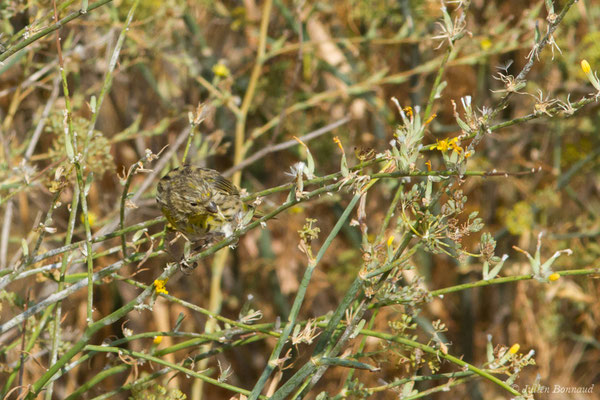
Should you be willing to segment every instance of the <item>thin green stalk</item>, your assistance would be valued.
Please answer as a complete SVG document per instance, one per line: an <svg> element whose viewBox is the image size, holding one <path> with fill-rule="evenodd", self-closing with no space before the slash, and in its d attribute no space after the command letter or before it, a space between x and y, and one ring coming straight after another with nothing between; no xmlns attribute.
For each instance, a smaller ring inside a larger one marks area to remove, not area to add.
<svg viewBox="0 0 600 400"><path fill-rule="evenodd" d="M335 366L339 366L347 368L351 368L353 370L357 369L361 369L373 372L379 371L381 369L371 365L354 360L346 358L328 357L323 357L316 363L319 365Z"/></svg>
<svg viewBox="0 0 600 400"><path fill-rule="evenodd" d="M295 394L290 398L295 399L300 399L302 396L302 392L304 392L308 387L310 383L310 379L307 378L304 382L301 383L298 389Z"/></svg>
<svg viewBox="0 0 600 400"><path fill-rule="evenodd" d="M450 293L457 292L478 287L514 282L533 279L533 274L528 274L526 275L521 275L505 277L487 280L482 280L459 285L451 286L446 288L430 291L430 294L435 297ZM557 273L561 276L591 275L600 273L600 267L595 267L595 268L558 271Z"/></svg>
<svg viewBox="0 0 600 400"><path fill-rule="evenodd" d="M276 367L281 352L293 329L309 283L316 267L335 238L359 200L362 194L357 192L354 196L321 247L315 259L309 262L296 296L286 325L277 343L261 376L254 387L249 397L249 400L256 400L259 396L269 377Z"/></svg>
<svg viewBox="0 0 600 400"><path fill-rule="evenodd" d="M317 360L323 357L327 345L336 341L331 338L333 334L348 308L353 301L363 285L363 277L358 275L346 293L346 294L330 319L328 325L321 334L313 352L312 360ZM288 395L296 386L303 385L303 381L318 368L314 361L306 364L307 368L301 375L300 370L273 395L273 400L277 399L281 399ZM369 181L354 197L359 197L366 193L380 179L376 178ZM394 259L398 258L410 241L411 235L406 234L402 244L398 249L395 255ZM382 170L389 168L392 164L392 161L388 161ZM346 339L349 335L349 328L346 328ZM384 274L381 279L385 279L386 274ZM303 386L308 388L308 382ZM335 354L328 354L328 356L335 356ZM327 367L322 367L323 372ZM304 372L308 374L303 377Z"/></svg>
<svg viewBox="0 0 600 400"><path fill-rule="evenodd" d="M32 43L60 28L69 22L85 14L82 10L78 10L61 19L50 26L40 31L6 50L4 53L0 54L0 64L9 57L28 46ZM91 11L99 7L112 1L113 0L100 0L89 5L87 11Z"/></svg>
<svg viewBox="0 0 600 400"><path fill-rule="evenodd" d="M451 54L453 50L453 46L449 46L446 51L438 70L436 77L432 86L426 107L423 118L423 120L427 120L431 115L432 108L434 103L435 99L445 68L445 67L449 60Z"/></svg>

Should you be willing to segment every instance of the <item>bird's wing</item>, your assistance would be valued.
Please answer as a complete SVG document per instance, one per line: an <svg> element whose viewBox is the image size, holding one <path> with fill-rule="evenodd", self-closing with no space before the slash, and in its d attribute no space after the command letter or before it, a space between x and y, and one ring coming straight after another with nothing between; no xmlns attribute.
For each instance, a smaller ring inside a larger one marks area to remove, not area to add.
<svg viewBox="0 0 600 400"><path fill-rule="evenodd" d="M211 182L217 190L221 191L229 195L238 195L239 193L238 189L228 180L219 174L215 174L209 178L213 182Z"/></svg>

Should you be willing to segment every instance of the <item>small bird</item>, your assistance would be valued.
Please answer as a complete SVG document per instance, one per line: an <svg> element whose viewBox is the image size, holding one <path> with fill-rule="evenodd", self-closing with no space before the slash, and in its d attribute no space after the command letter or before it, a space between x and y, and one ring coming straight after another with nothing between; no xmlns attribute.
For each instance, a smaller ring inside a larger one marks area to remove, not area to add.
<svg viewBox="0 0 600 400"><path fill-rule="evenodd" d="M241 200L238 188L225 178L217 170L187 165L169 171L158 183L156 200L169 223L174 229L182 233L191 241L209 241L213 238L229 237L245 218L254 208Z"/></svg>

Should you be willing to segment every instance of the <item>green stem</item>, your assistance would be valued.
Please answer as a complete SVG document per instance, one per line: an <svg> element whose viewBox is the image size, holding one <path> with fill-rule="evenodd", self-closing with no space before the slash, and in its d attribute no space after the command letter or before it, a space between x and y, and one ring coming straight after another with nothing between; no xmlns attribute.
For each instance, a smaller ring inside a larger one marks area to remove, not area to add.
<svg viewBox="0 0 600 400"><path fill-rule="evenodd" d="M446 65L450 58L453 48L449 46L447 49L443 59L442 60L432 87L430 93L424 114L423 120L427 120L430 117L433 105L435 100L435 96L438 90Z"/></svg>
<svg viewBox="0 0 600 400"><path fill-rule="evenodd" d="M533 279L533 274L528 274L526 275L521 275L505 277L487 280L482 280L435 290L429 292L433 296L439 296L468 289L492 285ZM600 273L600 266L595 268L568 270L556 272L561 276L567 276L590 275Z"/></svg>
<svg viewBox="0 0 600 400"><path fill-rule="evenodd" d="M81 9L72 13L39 32L20 42L6 51L0 55L0 64L9 57L36 41L60 28L69 22L85 14ZM87 11L91 11L99 7L112 1L113 0L101 0L89 5Z"/></svg>
<svg viewBox="0 0 600 400"><path fill-rule="evenodd" d="M292 331L295 325L297 317L305 296L306 290L316 267L337 235L361 197L361 193L356 193L321 247L315 259L309 262L296 296L286 325L277 343L261 376L254 387L249 397L249 400L256 400L259 396L269 377L277 365L280 354Z"/></svg>

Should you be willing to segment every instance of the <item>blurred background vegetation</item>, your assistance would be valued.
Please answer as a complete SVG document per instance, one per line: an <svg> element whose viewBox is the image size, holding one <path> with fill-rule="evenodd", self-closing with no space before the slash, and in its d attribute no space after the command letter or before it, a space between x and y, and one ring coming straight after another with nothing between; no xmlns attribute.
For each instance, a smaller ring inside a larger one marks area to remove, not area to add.
<svg viewBox="0 0 600 400"><path fill-rule="evenodd" d="M107 1L68 22L59 31L75 131L80 141L90 141L83 163L86 177L93 172L87 203L91 232L95 237L116 230L124 171L144 157L146 148L169 155L153 176L146 172L133 176L130 191L136 194L135 207L128 209L126 227L161 216L154 199L157 178L179 165L190 127L189 116L203 102L207 113L193 136L187 161L224 172L257 152L337 122L337 127L307 142L320 176L338 171L341 153L332 136L339 136L351 166L359 162L354 150L384 152L401 118L390 98L395 96L401 105L424 108L449 43L436 38L442 16L439 1L384 0L308 1L274 0L269 14L264 56L258 60L265 1L140 1L128 31L94 128L90 136L91 96L99 96L114 48L133 0ZM598 268L600 253L600 144L598 107L593 102L572 115L549 116L539 111L533 120L496 130L481 141L467 169L516 172L540 169L530 175L502 177L466 177L456 183L468 198L467 213L476 210L497 243L496 255L510 254L501 276L531 273L528 261L511 246L534 252L538 234L543 231L542 259L568 247L574 255L557 259L554 270ZM551 284L528 280L461 291L428 301L415 316L421 336L430 330L430 321L441 319L449 330L443 334L450 353L478 366L485 361L488 334L495 344L520 344L523 354L535 349L536 365L523 369L516 384L532 384L539 373L541 385L587 387L600 380L600 329L599 284L593 276L564 277ZM48 33L0 63L0 210L2 216L1 271L12 271L34 246L55 193L56 171L71 169L65 143L65 98L60 77L55 32ZM479 110L497 103L504 85L497 73L518 74L534 43L536 23L544 26L547 13L543 1L474 1L466 17L468 35L456 42L441 78L447 83L433 107L436 114L425 135L424 145L460 134L452 102L470 94ZM296 205L262 228L244 234L223 268L221 316L237 319L243 306L262 311L264 323L286 319L307 262L297 245L306 218L315 218L324 238L344 210L350 195L343 190ZM528 83L497 116L495 124L532 114L547 99L576 100L594 91L579 65L586 58L595 70L600 67L600 2L582 0L572 6L554 35L559 51L546 46L528 77ZM336 307L362 265L360 230L346 224L315 272L300 315L303 320L324 315ZM122 337L124 326L136 333L172 330L182 312L181 331L203 333L207 317L160 298L152 311L135 312L94 334L90 345ZM54 3L48 0L12 1L0 4L0 56L53 23ZM481 280L481 261L474 259L463 260L419 250L411 259L428 290ZM230 384L251 390L263 370L275 341L271 338L231 349L212 358L208 364L215 378L220 364L231 366ZM289 168L307 156L303 145L268 154L244 167L239 185L251 193L290 182ZM56 270L13 281L1 291L1 324L57 291ZM213 257L207 257L188 275L179 272L167 283L170 295L209 309ZM412 374L401 354L382 353L377 340L366 341L370 361L380 372L357 371L355 375L365 387L375 387ZM63 246L76 184L75 173L68 173L38 255ZM94 286L94 316L103 317L135 297L140 289L110 275ZM107 367L127 360L97 355L55 381L53 398L64 399ZM63 301L61 355L86 327L86 292L83 288ZM21 356L21 331L30 335L44 315L36 314L23 326L0 334L0 382L7 380ZM23 386L35 382L49 365L50 317L20 371ZM386 179L370 192L366 207L369 228L376 233L398 181ZM108 377L81 395L92 399L154 371L150 362ZM117 273L150 285L170 258L164 255L124 265ZM502 398L507 394L488 382L474 381L452 389L456 398ZM310 398L322 391L337 395L346 380L348 370L336 366L321 379ZM156 382L198 399L193 379L171 374ZM399 306L382 308L372 328L384 331L407 310ZM444 169L440 152L422 152L417 168ZM214 385L204 385L201 392L204 399L228 399L234 394ZM56 1L59 20L82 8L81 1ZM94 271L119 261L123 256L115 251L94 258ZM287 192L264 197L260 209L269 210L285 201ZM81 210L75 220L72 242L86 240ZM198 349L188 348L164 357L177 364ZM151 338L128 343L129 348L140 352L154 345ZM96 255L121 244L117 237L98 244ZM465 238L462 247L476 253L479 233ZM400 395L392 389L371 394L370 398L395 399ZM68 274L84 273L85 264L72 262ZM27 268L61 262L59 254ZM112 398L152 398L126 391ZM293 352L301 358L311 353L305 343ZM552 398L600 398L598 387L593 394ZM179 342L177 338L165 337L159 348ZM162 223L148 228L151 235L162 231ZM297 364L284 371L283 381L295 371ZM236 129L245 139L236 148ZM448 8L453 16L458 4L449 2ZM431 383L421 382L416 387L425 391Z"/></svg>

